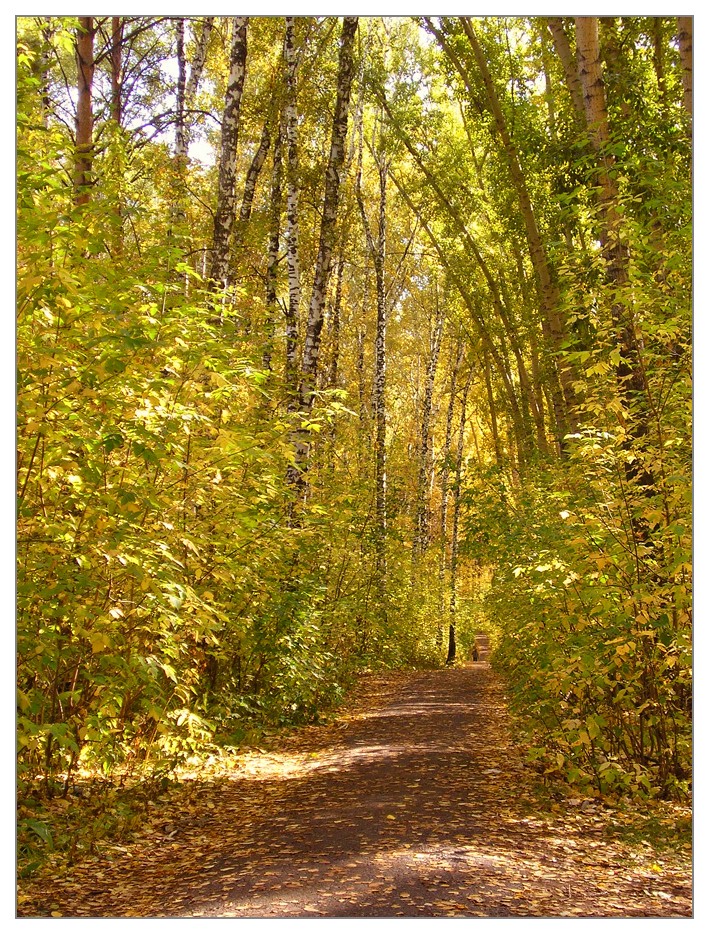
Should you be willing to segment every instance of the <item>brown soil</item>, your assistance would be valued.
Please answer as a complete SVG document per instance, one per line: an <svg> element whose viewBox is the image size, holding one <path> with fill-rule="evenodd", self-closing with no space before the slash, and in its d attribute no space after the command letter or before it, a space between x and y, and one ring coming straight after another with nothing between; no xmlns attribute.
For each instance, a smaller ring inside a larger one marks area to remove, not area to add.
<svg viewBox="0 0 709 934"><path fill-rule="evenodd" d="M113 858L87 859L56 877L26 882L19 907L22 916L165 917L681 917L691 916L691 872L688 854L658 855L648 840L633 848L606 834L610 813L602 802L571 797L555 813L539 809L532 786L533 779L512 739L502 687L484 657L462 668L368 677L347 709L334 724L303 729L279 740L272 750L245 753L228 773L186 780L178 797L155 805L161 816L146 823L144 837L127 847L113 847Z"/></svg>

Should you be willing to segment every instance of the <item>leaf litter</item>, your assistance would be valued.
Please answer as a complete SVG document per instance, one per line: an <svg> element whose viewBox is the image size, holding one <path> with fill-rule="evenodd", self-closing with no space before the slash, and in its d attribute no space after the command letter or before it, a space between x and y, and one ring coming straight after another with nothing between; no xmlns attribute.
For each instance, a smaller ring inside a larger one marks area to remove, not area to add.
<svg viewBox="0 0 709 934"><path fill-rule="evenodd" d="M180 784L159 797L135 840L80 859L73 865L49 864L37 876L19 881L18 916L27 917L691 917L691 852L681 840L662 847L675 822L688 820L688 807L656 805L644 815L601 800L539 786L539 777L524 764L524 751L515 742L501 682L485 661L458 668L421 672L393 672L362 678L336 721L273 736L259 747L182 772ZM656 839L636 839L641 830Z"/></svg>

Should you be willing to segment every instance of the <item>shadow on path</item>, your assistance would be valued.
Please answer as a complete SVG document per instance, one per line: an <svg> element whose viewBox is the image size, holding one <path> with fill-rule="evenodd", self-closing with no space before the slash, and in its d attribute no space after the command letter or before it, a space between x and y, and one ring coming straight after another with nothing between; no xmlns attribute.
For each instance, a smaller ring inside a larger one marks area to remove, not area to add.
<svg viewBox="0 0 709 934"><path fill-rule="evenodd" d="M364 917L433 916L685 916L691 912L687 887L660 886L602 840L602 829L590 821L573 832L533 814L525 784L528 776L513 745L501 686L487 664L487 644L479 662L458 668L416 674L382 704L330 726L313 729L295 751L247 756L241 769L221 780L191 784L190 807L170 818L170 833L136 843L109 867L79 867L51 893L65 916Z"/></svg>

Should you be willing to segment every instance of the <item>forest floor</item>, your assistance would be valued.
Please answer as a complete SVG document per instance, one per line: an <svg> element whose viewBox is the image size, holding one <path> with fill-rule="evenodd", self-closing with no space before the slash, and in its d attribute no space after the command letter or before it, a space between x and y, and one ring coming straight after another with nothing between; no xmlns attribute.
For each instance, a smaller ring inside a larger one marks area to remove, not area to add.
<svg viewBox="0 0 709 934"><path fill-rule="evenodd" d="M670 824L687 824L689 809L667 805L664 810L630 815L597 799L540 793L538 778L523 762L506 708L503 686L482 656L482 661L454 669L373 675L363 679L347 705L332 723L304 728L272 740L271 748L246 752L220 773L187 775L178 787L155 801L136 840L21 882L18 913L22 917L236 917L269 918L322 917L691 917L691 853L686 842L663 846Z"/></svg>

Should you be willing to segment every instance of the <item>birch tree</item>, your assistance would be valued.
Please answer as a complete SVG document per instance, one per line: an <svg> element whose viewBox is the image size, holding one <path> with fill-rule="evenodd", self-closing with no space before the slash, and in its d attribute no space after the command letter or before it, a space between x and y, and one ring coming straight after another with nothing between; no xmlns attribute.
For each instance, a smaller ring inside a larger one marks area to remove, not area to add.
<svg viewBox="0 0 709 934"><path fill-rule="evenodd" d="M456 629L457 625L458 601L458 569L459 547L459 532L461 501L461 489L463 469L464 445L465 429L467 414L467 399L472 377L472 369L463 388L460 405L460 409L453 489L453 510L450 553L449 611L448 646L446 664L450 665L455 661L457 653Z"/></svg>
<svg viewBox="0 0 709 934"><path fill-rule="evenodd" d="M287 182L286 209L286 244L288 275L288 301L285 313L286 344L285 349L285 382L289 412L295 412L298 407L298 341L301 295L301 285L299 243L299 187L300 183L298 165L297 63L295 45L295 17L286 17L283 57L286 71L285 135L286 143L286 178Z"/></svg>
<svg viewBox="0 0 709 934"><path fill-rule="evenodd" d="M387 178L388 170L386 154L374 144L371 149L377 170L379 193L378 223L375 237L369 220L362 193L361 179L362 165L362 150L360 141L359 164L356 185L356 195L368 249L375 270L376 303L377 307L376 320L373 400L375 427L375 533L376 581L380 611L385 616L386 596L386 539L387 517L386 487L386 373L387 294L385 276L387 237Z"/></svg>
<svg viewBox="0 0 709 934"><path fill-rule="evenodd" d="M358 18L345 16L343 20L338 70L337 91L332 126L330 149L326 171L319 245L304 341L300 373L299 398L300 412L304 419L308 418L312 410L327 290L331 269L341 180L340 171L344 161L349 102L353 75L353 51ZM309 451L308 429L299 428L295 437L295 460L290 476L302 493L305 487L304 472Z"/></svg>
<svg viewBox="0 0 709 934"><path fill-rule="evenodd" d="M236 167L241 103L246 72L248 17L241 16L232 18L232 35L230 69L226 90L222 124L217 205L214 221L214 229L210 278L218 287L224 287L227 283L231 237L236 215Z"/></svg>

